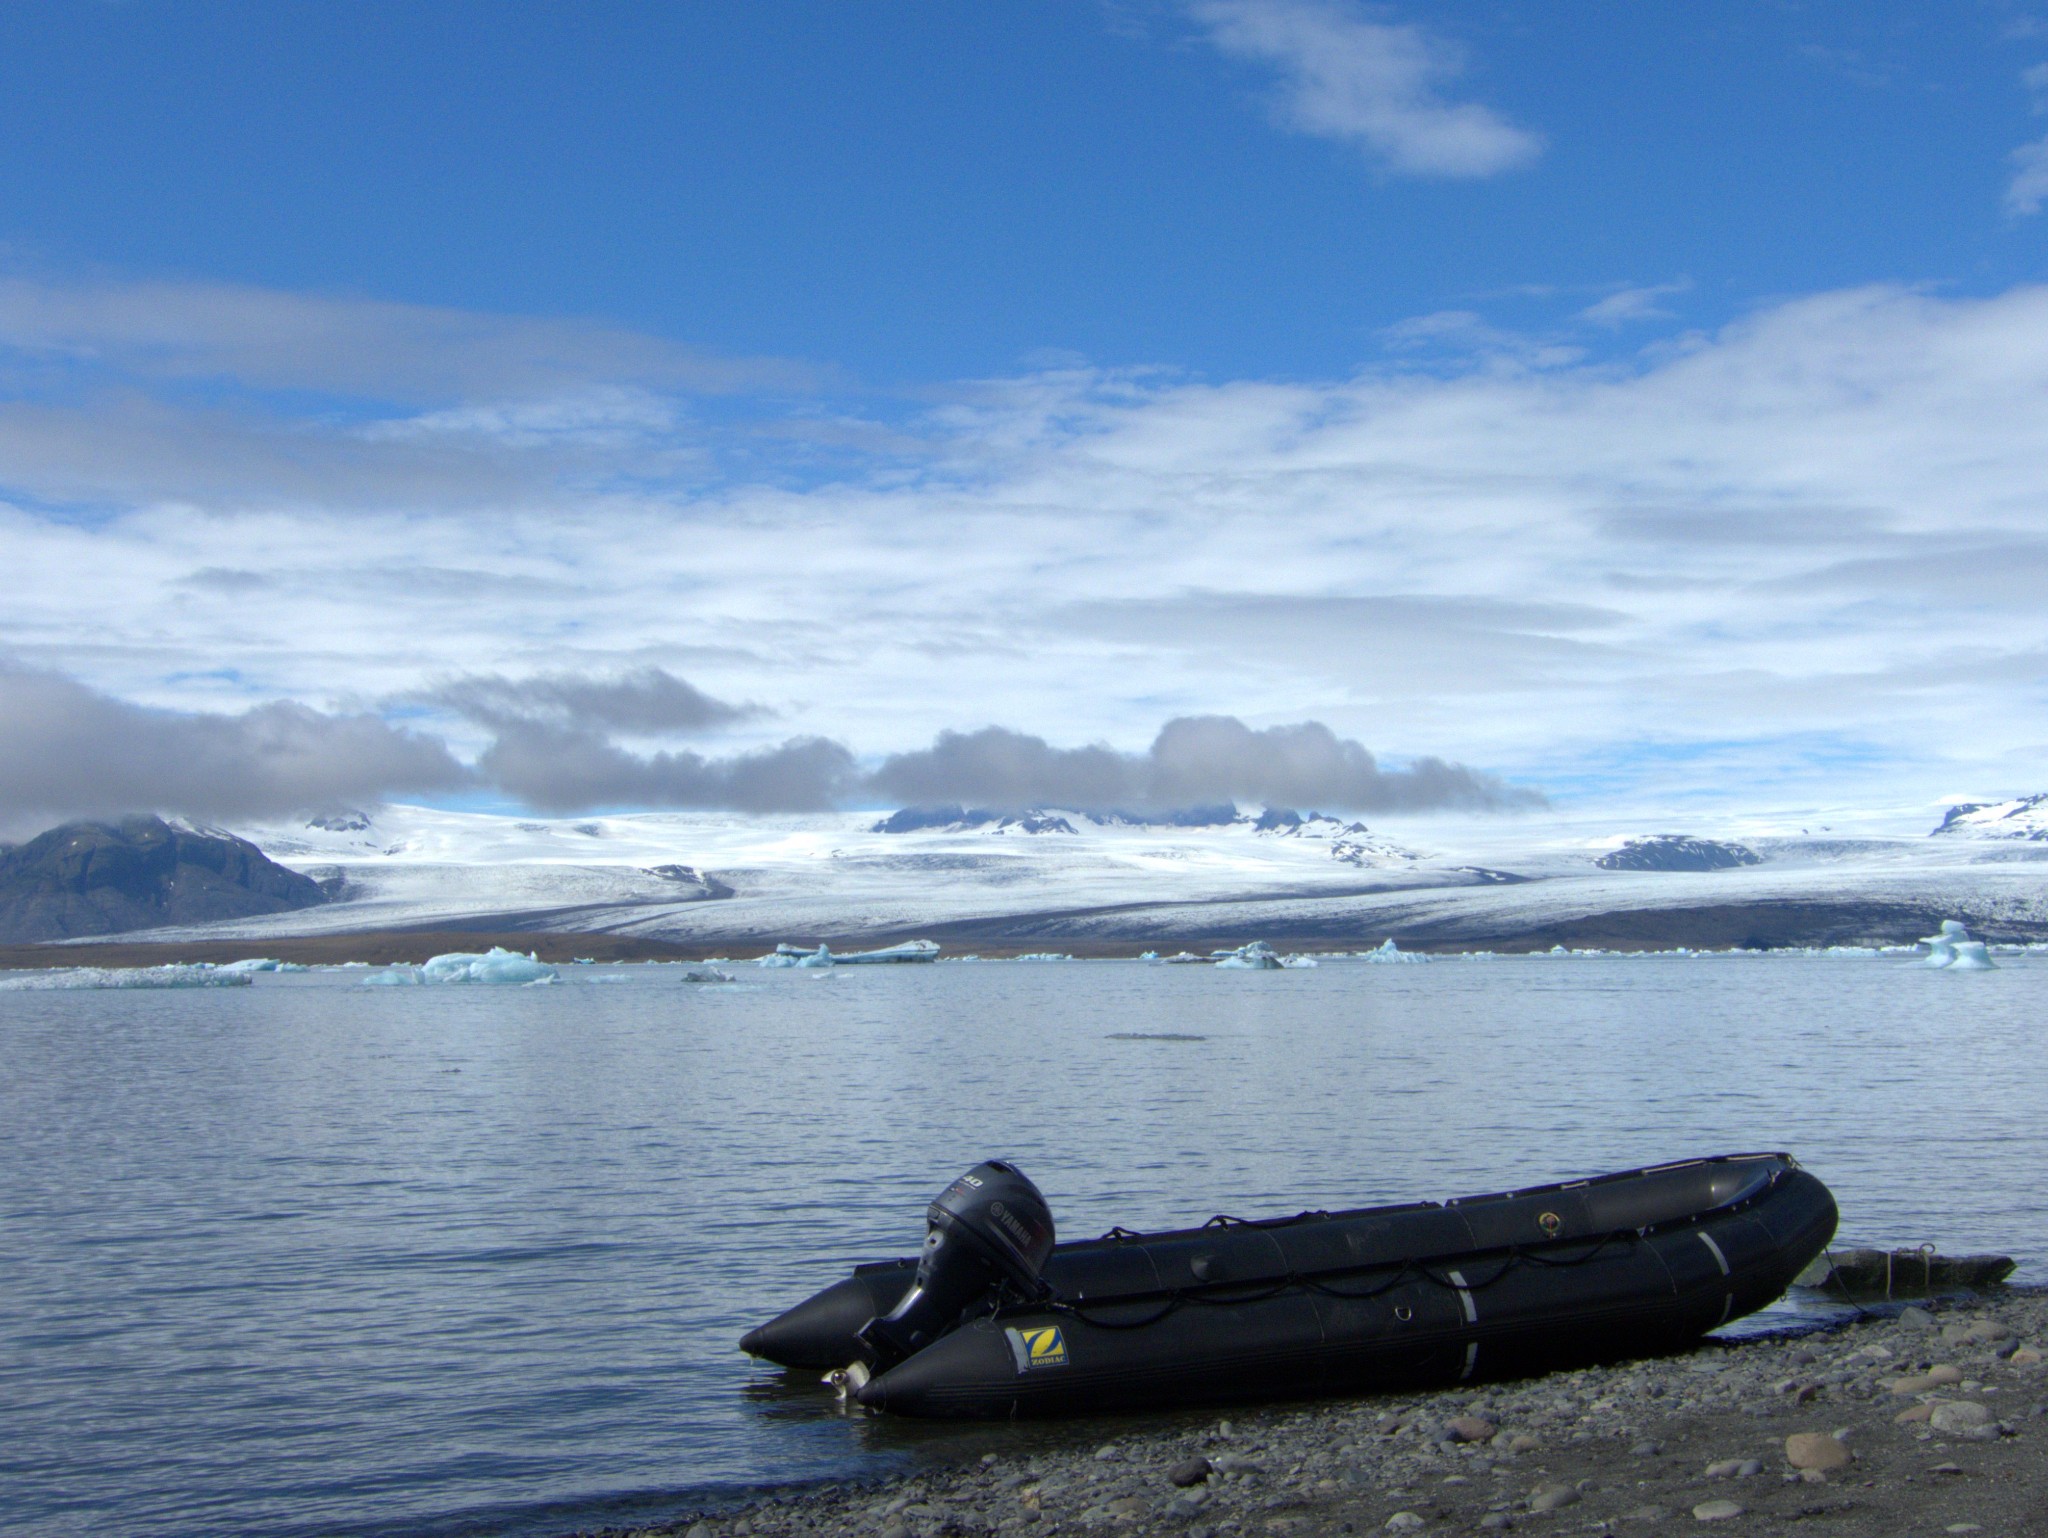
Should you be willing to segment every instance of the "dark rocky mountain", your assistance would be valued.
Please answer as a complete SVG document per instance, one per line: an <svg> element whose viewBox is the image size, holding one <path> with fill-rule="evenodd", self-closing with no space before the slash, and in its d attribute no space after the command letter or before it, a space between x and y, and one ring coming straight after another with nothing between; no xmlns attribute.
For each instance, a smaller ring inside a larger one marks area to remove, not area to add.
<svg viewBox="0 0 2048 1538"><path fill-rule="evenodd" d="M0 854L0 942L28 943L112 934L167 925L204 923L280 913L325 903L330 897L318 882L269 860L255 845L227 833L178 828L155 816L133 816L117 822L75 822L53 829Z"/></svg>
<svg viewBox="0 0 2048 1538"><path fill-rule="evenodd" d="M1729 869L1762 863L1762 857L1744 845L1673 835L1660 835L1631 841L1594 861L1599 868L1611 870L1672 872L1696 872Z"/></svg>

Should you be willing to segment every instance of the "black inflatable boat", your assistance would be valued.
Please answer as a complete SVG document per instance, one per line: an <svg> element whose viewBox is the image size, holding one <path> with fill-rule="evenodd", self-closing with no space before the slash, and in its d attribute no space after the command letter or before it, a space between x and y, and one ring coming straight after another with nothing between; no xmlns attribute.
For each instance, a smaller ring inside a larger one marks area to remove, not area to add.
<svg viewBox="0 0 2048 1538"><path fill-rule="evenodd" d="M868 1265L743 1338L743 1350L789 1367L830 1368L844 1389L870 1408L923 1417L1001 1418L1375 1391L1485 1377L1503 1377L1672 1350L1777 1298L1833 1236L1837 1207L1825 1186L1784 1153L1725 1155L1487 1196L1255 1221L1218 1216L1199 1229L1145 1235L1118 1229L1099 1239L1055 1246L1052 1218L1041 1194L1014 1166L991 1161L962 1176L929 1207L926 1244L919 1258Z"/></svg>

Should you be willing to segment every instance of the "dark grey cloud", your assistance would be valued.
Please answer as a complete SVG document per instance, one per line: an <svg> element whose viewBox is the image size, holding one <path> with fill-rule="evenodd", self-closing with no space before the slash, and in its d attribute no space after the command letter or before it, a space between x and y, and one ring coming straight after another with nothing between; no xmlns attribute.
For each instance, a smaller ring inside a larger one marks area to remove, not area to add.
<svg viewBox="0 0 2048 1538"><path fill-rule="evenodd" d="M486 727L502 730L530 724L575 729L588 733L658 734L704 730L765 714L760 706L719 701L662 668L650 666L612 677L558 672L515 679L493 674L470 675L452 680L418 697Z"/></svg>
<svg viewBox="0 0 2048 1538"><path fill-rule="evenodd" d="M1012 809L1048 804L1077 809L1118 807L1141 799L1141 760L1103 746L1058 750L1041 738L996 726L969 732L942 731L929 748L889 756L870 777L870 786L884 797L914 805L966 801Z"/></svg>
<svg viewBox="0 0 2048 1538"><path fill-rule="evenodd" d="M719 701L654 667L607 680L558 673L518 681L480 674L443 686L433 697L494 733L472 769L458 762L440 740L369 714L326 713L286 701L234 713L176 713L122 702L61 674L0 661L0 830L21 834L68 818L154 810L226 822L270 819L324 806L479 787L492 787L541 813L568 814L611 808L725 809L752 813L813 812L880 798L908 805L958 801L1007 809L1049 804L1078 809L1170 809L1235 800L1346 810L1505 809L1540 803L1540 796L1463 766L1432 758L1385 770L1365 748L1314 722L1258 730L1225 715L1168 721L1147 751L1132 755L1099 745L1060 750L1038 737L998 727L940 734L929 748L893 755L865 776L848 746L816 735L718 758L687 750L635 754L613 737L720 726L757 711Z"/></svg>
<svg viewBox="0 0 2048 1538"><path fill-rule="evenodd" d="M820 737L797 738L776 747L714 760L690 751L658 752L644 758L622 750L599 732L532 721L508 723L480 757L476 768L484 778L538 811L565 814L603 808L720 808L751 812L820 811L832 808L856 783L854 756L844 745Z"/></svg>
<svg viewBox="0 0 2048 1538"><path fill-rule="evenodd" d="M152 810L223 821L277 816L334 802L372 801L394 794L443 792L470 784L471 777L439 741L394 727L372 714L326 714L292 702L266 704L241 713L177 713L146 708L107 696L63 675L0 662L0 821L17 830L73 818Z"/></svg>
<svg viewBox="0 0 2048 1538"><path fill-rule="evenodd" d="M1170 720L1143 754L1123 754L1102 745L1058 750L1038 737L993 727L969 733L942 732L930 748L891 756L868 778L872 791L911 804L962 802L1011 808L1044 805L1081 809L1129 807L1175 808L1231 799L1362 812L1415 811L1446 808L1504 810L1542 804L1541 795L1465 766L1426 756L1401 769L1383 769L1369 750L1315 721L1255 730L1232 716L1200 716Z"/></svg>

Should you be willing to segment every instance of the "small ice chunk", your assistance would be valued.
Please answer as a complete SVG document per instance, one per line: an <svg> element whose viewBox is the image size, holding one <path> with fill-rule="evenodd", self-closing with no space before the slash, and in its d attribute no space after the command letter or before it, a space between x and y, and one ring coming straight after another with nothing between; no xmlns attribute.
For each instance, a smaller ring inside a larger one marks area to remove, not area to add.
<svg viewBox="0 0 2048 1538"><path fill-rule="evenodd" d="M363 986L416 986L422 983L421 969L405 964L399 964L371 972L360 980Z"/></svg>
<svg viewBox="0 0 2048 1538"><path fill-rule="evenodd" d="M1427 958L1419 954L1401 952L1392 937L1388 937L1380 945L1363 957L1366 962L1377 964L1403 964L1424 962Z"/></svg>
<svg viewBox="0 0 2048 1538"><path fill-rule="evenodd" d="M158 989L247 986L253 981L249 974L201 964L172 964L145 968L116 968L82 967L18 973L0 979L0 991L61 991L85 989Z"/></svg>
<svg viewBox="0 0 2048 1538"><path fill-rule="evenodd" d="M1283 964L1281 959L1265 941L1255 941L1234 951L1220 954L1215 964L1219 969L1252 969L1261 970L1280 969Z"/></svg>
<svg viewBox="0 0 2048 1538"><path fill-rule="evenodd" d="M421 969L422 980L431 984L467 984L512 985L556 982L560 976L554 967L539 962L535 954L522 955L497 946L485 953L447 953L431 957Z"/></svg>

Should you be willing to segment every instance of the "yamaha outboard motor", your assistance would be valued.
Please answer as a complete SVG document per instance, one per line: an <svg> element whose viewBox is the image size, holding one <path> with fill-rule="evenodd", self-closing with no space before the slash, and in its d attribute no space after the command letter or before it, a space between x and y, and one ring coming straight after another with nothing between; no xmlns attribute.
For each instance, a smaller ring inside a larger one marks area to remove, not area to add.
<svg viewBox="0 0 2048 1538"><path fill-rule="evenodd" d="M1022 1300L1034 1300L1045 1292L1038 1275L1055 1242L1054 1223L1045 1199L1033 1183L1010 1163L988 1160L954 1181L927 1209L927 1230L912 1288L889 1314L871 1319L858 1332L865 1366L874 1373L885 1371L926 1346L950 1329L968 1306L993 1287L1008 1284Z"/></svg>

